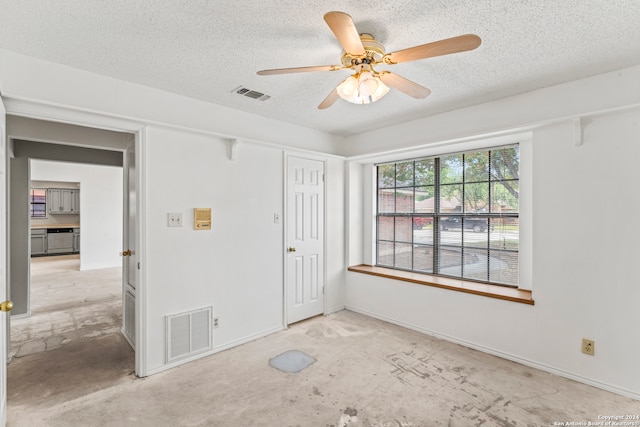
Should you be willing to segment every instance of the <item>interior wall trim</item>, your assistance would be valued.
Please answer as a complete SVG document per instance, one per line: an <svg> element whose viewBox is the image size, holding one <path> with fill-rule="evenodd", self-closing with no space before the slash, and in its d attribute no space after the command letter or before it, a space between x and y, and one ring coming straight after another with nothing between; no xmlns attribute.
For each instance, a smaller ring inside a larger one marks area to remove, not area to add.
<svg viewBox="0 0 640 427"><path fill-rule="evenodd" d="M56 121L83 126L90 124L94 127L114 131L137 132L146 126L151 126L198 135L213 137L224 143L229 140L285 150L291 150L312 155L320 155L326 158L345 159L345 156L324 152L305 149L287 145L240 137L236 135L223 134L211 131L135 117L129 117L78 107L74 107L36 100L9 94L4 94L3 99L8 115L14 115L32 118L41 120Z"/></svg>

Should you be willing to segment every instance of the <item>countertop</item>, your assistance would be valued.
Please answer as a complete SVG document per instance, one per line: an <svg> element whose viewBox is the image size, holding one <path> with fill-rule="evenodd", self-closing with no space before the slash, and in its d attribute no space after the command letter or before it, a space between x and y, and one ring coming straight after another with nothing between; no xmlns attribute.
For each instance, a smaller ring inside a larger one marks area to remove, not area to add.
<svg viewBox="0 0 640 427"><path fill-rule="evenodd" d="M39 224L33 225L32 224L31 229L41 229L60 228L78 228L81 226L80 225L76 223L77 224Z"/></svg>

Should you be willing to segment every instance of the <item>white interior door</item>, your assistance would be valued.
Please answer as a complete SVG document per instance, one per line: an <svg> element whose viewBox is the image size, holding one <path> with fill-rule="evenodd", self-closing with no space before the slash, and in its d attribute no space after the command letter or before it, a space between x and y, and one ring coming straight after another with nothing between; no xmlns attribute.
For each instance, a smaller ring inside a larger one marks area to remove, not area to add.
<svg viewBox="0 0 640 427"><path fill-rule="evenodd" d="M6 123L6 111L0 97L0 246L0 302L4 302L7 298L7 257L6 214L7 208L6 181ZM8 330L8 312L0 312L0 426L4 427L6 425L7 413L7 356L9 335Z"/></svg>
<svg viewBox="0 0 640 427"><path fill-rule="evenodd" d="M124 201L123 206L124 210L123 257L123 334L133 348L136 349L136 283L138 256L136 252L136 204L137 198L135 157L135 145L133 142L127 149L124 154Z"/></svg>
<svg viewBox="0 0 640 427"><path fill-rule="evenodd" d="M289 156L287 160L287 216L286 275L287 325L319 314L324 313L324 163L320 161Z"/></svg>

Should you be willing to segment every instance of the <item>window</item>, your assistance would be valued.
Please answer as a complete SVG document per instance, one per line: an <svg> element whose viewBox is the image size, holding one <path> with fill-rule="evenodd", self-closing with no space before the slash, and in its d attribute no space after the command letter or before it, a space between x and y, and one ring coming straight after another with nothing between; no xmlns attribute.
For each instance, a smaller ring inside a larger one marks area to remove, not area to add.
<svg viewBox="0 0 640 427"><path fill-rule="evenodd" d="M29 194L30 210L30 214L31 218L47 218L46 201L46 189L31 189Z"/></svg>
<svg viewBox="0 0 640 427"><path fill-rule="evenodd" d="M457 278L514 287L518 287L519 267L519 145L501 147L377 165L377 266Z"/></svg>

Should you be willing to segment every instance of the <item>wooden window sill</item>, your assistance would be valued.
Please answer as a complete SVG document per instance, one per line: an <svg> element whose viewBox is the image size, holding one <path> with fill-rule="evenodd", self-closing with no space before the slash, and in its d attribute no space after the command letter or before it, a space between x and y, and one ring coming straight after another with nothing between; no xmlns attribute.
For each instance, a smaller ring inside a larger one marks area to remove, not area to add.
<svg viewBox="0 0 640 427"><path fill-rule="evenodd" d="M534 304L531 291L495 285L474 282L419 273L398 270L387 268L368 265L349 266L348 271L366 274L414 283L421 285L430 286L494 298L532 305Z"/></svg>

